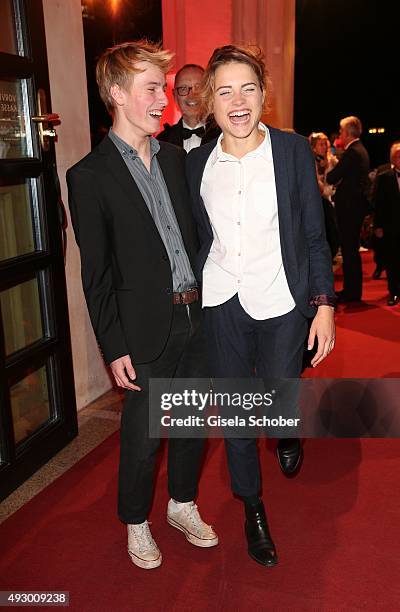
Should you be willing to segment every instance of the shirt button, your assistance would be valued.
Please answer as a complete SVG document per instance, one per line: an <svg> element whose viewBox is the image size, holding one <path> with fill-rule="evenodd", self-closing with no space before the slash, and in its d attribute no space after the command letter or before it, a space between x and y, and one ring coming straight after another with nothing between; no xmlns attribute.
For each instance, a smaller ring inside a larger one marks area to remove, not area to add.
<svg viewBox="0 0 400 612"><path fill-rule="evenodd" d="M176 252L174 253L179 254L180 251L178 249L174 251Z"/></svg>
<svg viewBox="0 0 400 612"><path fill-rule="evenodd" d="M167 229L170 230L171 230L171 226L167 225Z"/></svg>
<svg viewBox="0 0 400 612"><path fill-rule="evenodd" d="M238 279L237 282L239 285L241 281Z"/></svg>
<svg viewBox="0 0 400 612"><path fill-rule="evenodd" d="M238 192L239 196L242 192L240 189Z"/></svg>
<svg viewBox="0 0 400 612"><path fill-rule="evenodd" d="M241 253L239 251L238 256L241 256Z"/></svg>
<svg viewBox="0 0 400 612"><path fill-rule="evenodd" d="M171 288L167 287L165 290L166 295L167 294L171 294L172 292Z"/></svg>
<svg viewBox="0 0 400 612"><path fill-rule="evenodd" d="M241 225L240 221L237 221L237 225L240 226Z"/></svg>

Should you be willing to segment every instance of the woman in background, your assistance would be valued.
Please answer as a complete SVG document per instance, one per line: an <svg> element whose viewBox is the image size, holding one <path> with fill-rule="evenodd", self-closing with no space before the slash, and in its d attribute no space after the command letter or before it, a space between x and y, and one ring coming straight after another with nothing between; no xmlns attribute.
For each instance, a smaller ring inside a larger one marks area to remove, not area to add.
<svg viewBox="0 0 400 612"><path fill-rule="evenodd" d="M335 187L326 183L326 174L336 165L338 160L331 152L329 141L328 137L322 132L312 132L309 137L309 141L315 158L317 178L322 198L325 222L325 227L327 239L332 255L332 259L334 259L338 251L340 243L335 211L332 197Z"/></svg>

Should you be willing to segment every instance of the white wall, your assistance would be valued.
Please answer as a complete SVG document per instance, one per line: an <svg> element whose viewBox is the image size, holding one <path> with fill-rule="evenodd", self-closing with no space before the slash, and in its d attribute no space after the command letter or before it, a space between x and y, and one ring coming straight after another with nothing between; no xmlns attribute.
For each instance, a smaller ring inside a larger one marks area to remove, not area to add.
<svg viewBox="0 0 400 612"><path fill-rule="evenodd" d="M62 196L69 216L67 192L65 177L66 170L90 151L90 137L81 6L80 0L43 0L52 105L52 111L60 115L61 125L57 127L58 141L56 145L57 168L61 184ZM81 284L79 251L76 245L70 221L67 232L68 240L66 272L76 394L78 410L112 387L99 353L96 341L89 321Z"/></svg>

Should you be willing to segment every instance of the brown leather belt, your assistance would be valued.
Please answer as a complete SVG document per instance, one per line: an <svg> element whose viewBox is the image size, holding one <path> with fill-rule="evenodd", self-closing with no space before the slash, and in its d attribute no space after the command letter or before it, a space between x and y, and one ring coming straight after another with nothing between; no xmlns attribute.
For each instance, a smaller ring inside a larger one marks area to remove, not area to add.
<svg viewBox="0 0 400 612"><path fill-rule="evenodd" d="M195 302L199 300L199 293L197 288L193 288L183 292L173 292L173 304L183 304L187 305Z"/></svg>

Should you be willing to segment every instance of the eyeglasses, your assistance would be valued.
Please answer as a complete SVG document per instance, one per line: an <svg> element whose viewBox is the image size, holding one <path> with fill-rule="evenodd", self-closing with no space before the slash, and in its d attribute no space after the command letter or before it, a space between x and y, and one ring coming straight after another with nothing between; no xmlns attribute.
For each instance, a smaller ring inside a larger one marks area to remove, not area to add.
<svg viewBox="0 0 400 612"><path fill-rule="evenodd" d="M195 93L196 92L200 90L200 85L198 84L193 85L195 86L180 86L175 88L175 90L178 94L179 96L183 97L188 95L192 89Z"/></svg>

